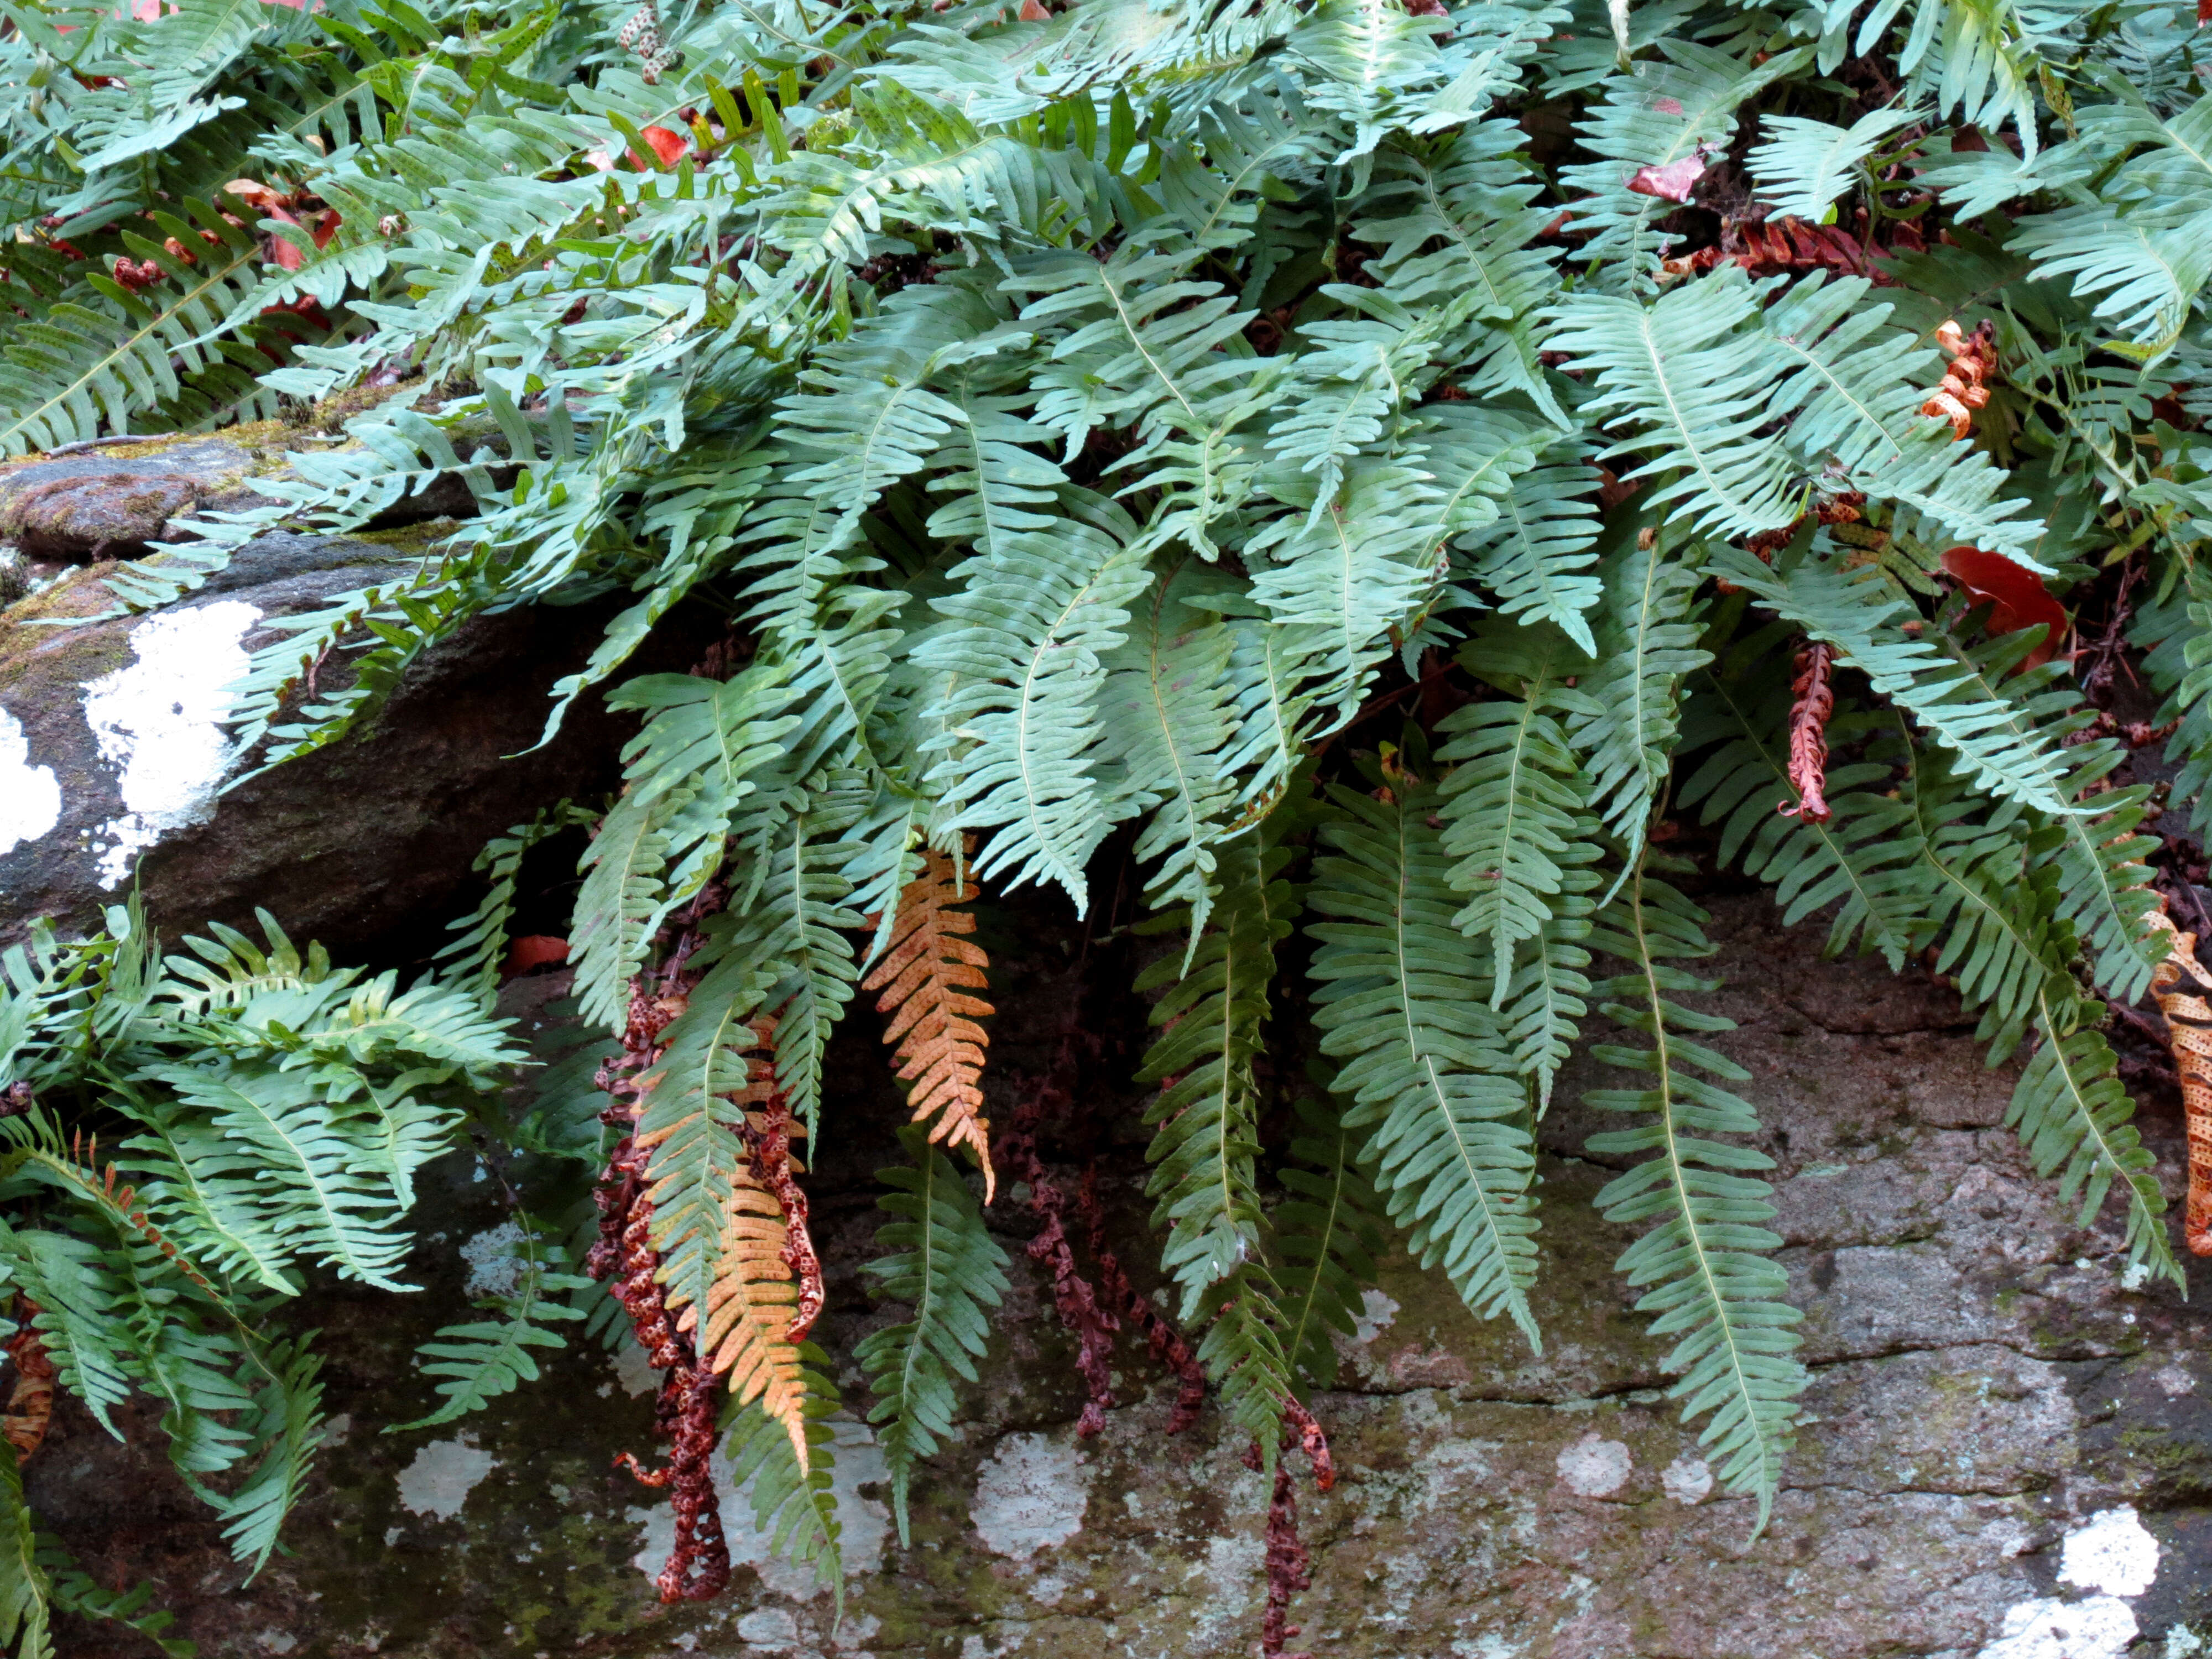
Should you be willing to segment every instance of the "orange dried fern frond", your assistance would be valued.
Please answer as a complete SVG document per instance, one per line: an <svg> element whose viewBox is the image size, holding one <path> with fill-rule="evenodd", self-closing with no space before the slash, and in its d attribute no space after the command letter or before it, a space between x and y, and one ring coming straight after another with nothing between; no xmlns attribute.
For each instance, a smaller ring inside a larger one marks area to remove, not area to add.
<svg viewBox="0 0 2212 1659"><path fill-rule="evenodd" d="M902 892L887 953L863 981L863 989L880 992L877 1010L891 1017L884 1041L896 1043L897 1075L908 1084L914 1121L936 1115L928 1138L948 1146L965 1145L975 1153L987 1180L987 1204L995 1194L981 1080L989 1037L976 1018L994 1013L993 1006L969 992L988 989L988 956L971 938L976 918L957 908L977 896L973 879L958 880L951 859L933 848L926 850L923 872Z"/></svg>
<svg viewBox="0 0 2212 1659"><path fill-rule="evenodd" d="M2189 1249L2198 1256L2212 1256L2212 978L2195 956L2196 934L2177 931L2161 909L2146 919L2169 933L2168 953L2154 971L2151 990L2168 1024L2171 1048L2184 1099L2188 1154L2188 1184L2184 1233Z"/></svg>
<svg viewBox="0 0 2212 1659"><path fill-rule="evenodd" d="M730 1188L722 1203L703 1309L672 1287L667 1299L678 1331L691 1340L704 1368L725 1379L739 1406L757 1401L787 1431L802 1471L809 1466L803 1409L807 1393L797 1346L813 1320L801 1316L802 1295L786 1209L768 1172L789 1182L788 1138L794 1130L774 1077L774 1016L761 1016L750 1023L744 1087L719 1097L741 1109L744 1154L726 1171ZM689 1119L640 1137L641 1144L674 1138L691 1126ZM658 1241L664 1255L675 1254L688 1239L665 1231ZM819 1311L819 1265L812 1272L814 1309ZM803 1197L799 1198L799 1239L805 1240ZM763 1157L768 1142L775 1147L773 1160ZM811 1263L814 1254L808 1241L803 1256ZM671 1182L653 1189L657 1200Z"/></svg>
<svg viewBox="0 0 2212 1659"><path fill-rule="evenodd" d="M15 1370L15 1380L3 1414L0 1414L0 1433L13 1448L19 1465L27 1461L44 1441L53 1408L57 1370L32 1322L38 1305L26 1299L20 1306L21 1326L4 1347Z"/></svg>

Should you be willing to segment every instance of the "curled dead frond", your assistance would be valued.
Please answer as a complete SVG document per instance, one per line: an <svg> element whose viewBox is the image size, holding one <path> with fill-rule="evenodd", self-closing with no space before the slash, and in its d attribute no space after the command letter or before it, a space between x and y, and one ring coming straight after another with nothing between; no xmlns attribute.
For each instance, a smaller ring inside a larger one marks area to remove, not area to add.
<svg viewBox="0 0 2212 1659"><path fill-rule="evenodd" d="M969 1146L985 1173L987 1205L994 1195L995 1182L980 1081L989 1038L976 1018L993 1013L992 1005L969 993L988 988L988 956L969 939L976 919L958 907L977 896L972 879L958 879L951 859L933 848L927 851L923 872L901 895L887 953L863 981L863 988L880 992L877 1010L890 1017L884 1041L897 1042L898 1076L908 1083L914 1121L936 1117L929 1130L931 1141Z"/></svg>
<svg viewBox="0 0 2212 1659"><path fill-rule="evenodd" d="M38 1306L26 1298L18 1305L19 1328L4 1348L15 1371L15 1378L3 1417L0 1415L0 1433L14 1449L19 1466L28 1460L43 1442L52 1413L57 1370L32 1322Z"/></svg>
<svg viewBox="0 0 2212 1659"><path fill-rule="evenodd" d="M1955 320L1948 320L1936 330L1936 343L1951 361L1942 382L1922 408L1922 414L1949 420L1955 437L1965 439L1972 431L1973 412L1986 404L1989 396L1987 386L1997 373L1994 325L1985 319L1970 336L1962 332Z"/></svg>
<svg viewBox="0 0 2212 1659"><path fill-rule="evenodd" d="M2171 1048L2185 1105L2188 1162L2188 1184L2184 1233L2190 1250L2199 1256L2212 1256L2212 978L2196 957L2197 934L2176 930L2161 910L2147 919L2169 933L2168 954L2154 971L2151 989L2168 1024Z"/></svg>
<svg viewBox="0 0 2212 1659"><path fill-rule="evenodd" d="M1784 816L1800 816L1817 824L1830 822L1833 813L1825 799L1825 772L1829 752L1825 732L1834 706L1831 679L1834 653L1832 646L1813 641L1798 650L1790 721L1789 777L1799 797L1796 804L1783 803L1778 809Z"/></svg>

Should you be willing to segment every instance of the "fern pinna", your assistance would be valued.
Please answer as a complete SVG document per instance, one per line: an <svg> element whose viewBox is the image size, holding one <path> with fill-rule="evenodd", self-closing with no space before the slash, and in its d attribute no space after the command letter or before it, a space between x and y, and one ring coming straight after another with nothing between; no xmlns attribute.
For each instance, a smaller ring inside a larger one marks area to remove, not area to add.
<svg viewBox="0 0 2212 1659"><path fill-rule="evenodd" d="M1206 1395L1264 1469L1326 1455L1327 1384L1391 1232L1482 1315L1542 1343L1546 1244L1589 1214L1540 1199L1538 1139L1577 1066L1613 1066L1602 1212L1638 1235L1621 1261L1684 1405L1754 1530L1789 1479L1798 1366L1756 1108L1705 991L1700 884L1740 873L1846 951L1954 984L1994 1063L2019 1065L2010 1121L2081 1224L2118 1226L2133 1267L2179 1284L2164 1198L2120 1072L2166 1011L2187 1100L2201 1105L2196 973L2160 921L2209 926L2188 875L2212 818L2209 167L2192 18L2150 8L1783 5L1060 0L588 12L179 1L147 17L21 0L0 28L0 213L8 222L0 453L266 420L298 425L296 453L240 509L179 517L161 548L105 578L126 612L191 593L270 529L359 532L434 487L471 509L368 586L288 620L236 691L242 764L278 766L371 726L431 649L465 649L479 616L617 597L601 639L555 684L547 734L592 696L635 724L611 799L556 804L485 849L490 891L413 990L225 933L161 963L140 918L6 958L3 1272L27 1441L43 1367L105 1420L131 1389L168 1401L184 1463L258 1561L305 1474L317 1407L313 1353L264 1336L240 1298L298 1296L312 1273L402 1285L415 1174L464 1131L602 1179L596 1291L553 1204L520 1218L517 1286L425 1350L441 1423L526 1382L567 1327L642 1345L659 1366L680 1540L663 1588L703 1595L721 1578L709 1459L727 1453L765 1536L836 1582L831 1364L811 1335L825 1294L795 1149L848 1144L830 1047L857 993L875 997L910 1117L872 1286L903 1311L860 1345L902 1531L1012 1284L993 1225L1018 1200L1080 1356L1085 1433L1106 1424L1117 1338L1137 1328L1177 1379L1182 1428ZM1043 1079L985 1063L1020 1046L1004 928L1042 886L1082 921L1085 964L1127 959L1156 1034L1138 1058L1102 1015ZM586 1043L552 1062L519 1123L483 1101L520 1052L488 1011L529 870L564 848L580 878L568 934ZM49 1604L92 1605L1 1485L0 1638L43 1645ZM1071 1175L1094 1059L1147 1090L1148 1158ZM1144 1182L1162 1242L1154 1273L1106 1242L1115 1178ZM1282 1485L1270 1504L1271 1651L1304 1569ZM643 649L713 638L691 674L635 672ZM146 1334L167 1321L201 1357L181 1369Z"/></svg>

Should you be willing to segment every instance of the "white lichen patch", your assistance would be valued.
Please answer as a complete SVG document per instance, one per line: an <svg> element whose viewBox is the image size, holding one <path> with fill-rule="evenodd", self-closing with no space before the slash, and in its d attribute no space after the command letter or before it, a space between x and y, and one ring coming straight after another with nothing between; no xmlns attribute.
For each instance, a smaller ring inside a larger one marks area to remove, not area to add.
<svg viewBox="0 0 2212 1659"><path fill-rule="evenodd" d="M1982 1649L1977 1659L2120 1659L2139 1632L2136 1617L2126 1603L2111 1596L2099 1596L2073 1603L2047 1598L2018 1604L2007 1611L1997 1641Z"/></svg>
<svg viewBox="0 0 2212 1659"><path fill-rule="evenodd" d="M615 1356L613 1364L617 1381L626 1395L635 1398L656 1392L659 1379L643 1349L634 1340L625 1340Z"/></svg>
<svg viewBox="0 0 2212 1659"><path fill-rule="evenodd" d="M469 1297L512 1296L519 1285L522 1264L514 1254L525 1237L520 1224L510 1220L474 1236L462 1243L459 1252L467 1268L464 1289Z"/></svg>
<svg viewBox="0 0 2212 1659"><path fill-rule="evenodd" d="M19 845L39 839L52 832L59 820L62 802L58 782L51 766L30 764L27 737L20 721L6 710L0 710L0 856L9 853Z"/></svg>
<svg viewBox="0 0 2212 1659"><path fill-rule="evenodd" d="M1400 1310L1400 1304L1381 1290L1370 1287L1362 1291L1362 1310L1354 1316L1354 1340L1362 1345L1371 1343L1380 1333L1393 1323Z"/></svg>
<svg viewBox="0 0 2212 1659"><path fill-rule="evenodd" d="M768 1648L789 1648L797 1644L799 1634L796 1619L790 1610L780 1607L754 1608L738 1621L736 1634L744 1642Z"/></svg>
<svg viewBox="0 0 2212 1659"><path fill-rule="evenodd" d="M1686 1506L1693 1506L1702 1502L1712 1490L1714 1479L1709 1466L1703 1459L1686 1452L1676 1457L1662 1474L1662 1486L1668 1497Z"/></svg>
<svg viewBox="0 0 2212 1659"><path fill-rule="evenodd" d="M1043 1433L1019 1433L1006 1436L981 1470L970 1511L971 1522L987 1549L996 1554L1025 1561L1042 1549L1064 1544L1082 1528L1092 1471L1073 1446Z"/></svg>
<svg viewBox="0 0 2212 1659"><path fill-rule="evenodd" d="M2097 1513L2088 1522L2069 1533L2063 1540L2059 1581L2109 1596L2131 1597L2144 1594L2157 1577L2160 1545L2143 1526L2134 1507L2126 1505Z"/></svg>
<svg viewBox="0 0 2212 1659"><path fill-rule="evenodd" d="M85 716L102 760L117 769L124 814L101 826L109 843L99 849L102 885L115 889L127 878L138 855L167 834L207 819L234 750L222 724L230 712L233 685L250 667L243 638L262 618L259 608L242 601L227 600L153 617L131 631L134 663L90 682L83 688Z"/></svg>
<svg viewBox="0 0 2212 1659"><path fill-rule="evenodd" d="M1586 1498L1603 1498L1619 1490L1627 1481L1633 1467L1628 1447L1622 1442L1605 1439L1594 1430L1559 1452L1555 1462L1559 1479L1573 1492Z"/></svg>
<svg viewBox="0 0 2212 1659"><path fill-rule="evenodd" d="M476 1445L472 1434L465 1432L454 1438L424 1444L398 1478L398 1494L402 1506L413 1514L428 1516L443 1522L460 1514L470 1492L489 1474L495 1464L492 1453Z"/></svg>

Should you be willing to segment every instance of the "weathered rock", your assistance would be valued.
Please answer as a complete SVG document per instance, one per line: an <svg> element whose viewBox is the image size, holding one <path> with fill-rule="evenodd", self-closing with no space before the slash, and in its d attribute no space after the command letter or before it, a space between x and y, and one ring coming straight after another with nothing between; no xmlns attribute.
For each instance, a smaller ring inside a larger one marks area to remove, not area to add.
<svg viewBox="0 0 2212 1659"><path fill-rule="evenodd" d="M249 477L274 464L267 457L226 437L181 441L161 440L100 448L61 458L34 458L0 468L0 540L13 540L32 560L76 561L140 557L167 533L169 521L206 506L228 508L251 498Z"/></svg>
<svg viewBox="0 0 2212 1659"><path fill-rule="evenodd" d="M1820 964L1816 929L1782 930L1763 896L1718 902L1724 1009L1742 1024L1717 1043L1748 1066L1781 1190L1793 1300L1804 1310L1814 1386L1770 1524L1728 1495L1664 1391L1663 1353L1611 1266L1628 1237L1589 1207L1608 1171L1581 1155L1590 1066L1564 1082L1545 1126L1540 1357L1505 1325L1477 1322L1441 1279L1393 1253L1319 1411L1343 1472L1334 1492L1298 1494L1315 1582L1294 1605L1301 1650L1353 1659L2178 1659L2212 1630L2212 1274L2194 1261L2196 1302L2128 1279L2112 1217L2083 1231L1999 1125L2012 1073L1987 1072L1948 991L1863 963ZM1000 1196L1015 1285L953 1443L917 1480L910 1548L890 1528L853 1344L903 1310L870 1304L857 1271L879 1223L868 1170L897 1158L888 1131L900 1115L866 1016L840 1035L812 1199L832 1301L820 1330L846 1395L836 1480L848 1572L843 1610L769 1555L735 1493L724 1498L740 1569L721 1602L664 1609L648 1583L668 1545L667 1500L610 1468L617 1450L649 1447L645 1375L588 1350L556 1357L544 1381L453 1429L385 1437L429 1396L403 1360L407 1345L456 1313L505 1213L497 1183L462 1165L434 1199L440 1231L417 1258L425 1297L318 1293L334 1427L286 1557L247 1587L155 1452L123 1451L71 1413L30 1469L34 1499L104 1583L151 1577L208 1655L451 1659L554 1654L963 1659L1228 1659L1257 1643L1265 1490L1214 1413L1178 1438L1164 1432L1173 1390L1126 1337L1106 1431L1076 1438L1080 1390L1016 1194ZM1141 1016L1094 995L1082 1005L1094 1051L1060 1153L1071 1182L1101 1152L1116 1247L1148 1283L1131 1073ZM1005 1122L1014 1078L1041 1068L1079 960L1095 984L1121 972L1110 943L1084 955L1042 904L999 922L993 1115ZM2168 1172L2181 1168L2177 1113L2152 1102L2143 1127ZM532 1168L505 1172L542 1212L580 1188ZM132 1639L71 1630L73 1656L139 1656Z"/></svg>
<svg viewBox="0 0 2212 1659"><path fill-rule="evenodd" d="M96 567L79 570L0 616L0 943L19 937L36 915L86 926L139 878L154 921L172 936L213 920L249 923L255 906L268 907L297 933L343 949L422 957L482 842L562 793L581 796L611 784L622 732L594 700L580 702L558 740L520 763L503 761L538 741L553 681L580 663L605 619L605 607L528 608L475 621L416 662L375 732L220 792L236 760L223 720L251 651L283 635L272 624L399 572L406 545L277 532L256 538L199 590L152 615L88 621L112 607ZM344 684L350 671L342 659L325 670L325 690Z"/></svg>

